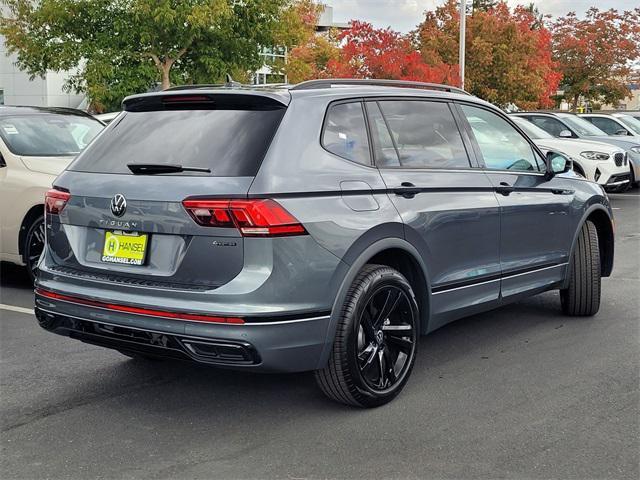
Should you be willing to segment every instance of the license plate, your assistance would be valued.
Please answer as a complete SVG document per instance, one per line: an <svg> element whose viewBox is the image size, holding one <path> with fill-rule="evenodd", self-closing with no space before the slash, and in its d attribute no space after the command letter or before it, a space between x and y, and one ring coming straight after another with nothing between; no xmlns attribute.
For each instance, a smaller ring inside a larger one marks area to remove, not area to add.
<svg viewBox="0 0 640 480"><path fill-rule="evenodd" d="M146 253L148 242L148 234L126 233L119 231L105 231L105 240L101 260L104 262L131 265L143 265L146 257Z"/></svg>

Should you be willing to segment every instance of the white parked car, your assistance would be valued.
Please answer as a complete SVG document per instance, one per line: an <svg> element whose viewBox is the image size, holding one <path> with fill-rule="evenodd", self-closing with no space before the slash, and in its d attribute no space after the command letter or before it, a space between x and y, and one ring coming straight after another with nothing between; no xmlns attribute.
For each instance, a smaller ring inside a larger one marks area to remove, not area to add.
<svg viewBox="0 0 640 480"><path fill-rule="evenodd" d="M62 172L76 155L104 128L104 124L85 113L78 110L63 108L18 107L0 106L0 260L27 266L32 279L44 244L44 228L43 219L45 194L58 174Z"/></svg>
<svg viewBox="0 0 640 480"><path fill-rule="evenodd" d="M522 117L512 116L513 121L543 150L553 150L564 154L572 159L575 172L587 179L596 182L601 185L608 191L625 191L630 184L630 178L629 163L627 155L623 149L606 143L581 139L558 138L553 136Z"/></svg>

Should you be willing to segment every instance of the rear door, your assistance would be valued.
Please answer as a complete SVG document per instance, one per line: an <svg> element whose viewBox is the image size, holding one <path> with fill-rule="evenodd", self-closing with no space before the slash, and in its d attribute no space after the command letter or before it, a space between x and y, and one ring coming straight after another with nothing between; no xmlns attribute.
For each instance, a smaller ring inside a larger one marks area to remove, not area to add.
<svg viewBox="0 0 640 480"><path fill-rule="evenodd" d="M171 96L171 102L163 102L161 97L132 105L103 131L55 182L56 187L69 192L70 197L60 214L48 216L47 269L81 277L133 284L194 288L217 287L233 279L243 268L243 238L229 217L229 209L222 205L188 208L184 200L244 198L285 112L285 106L277 101L258 96L221 94L216 96ZM173 165L197 170L156 174L134 174L129 164Z"/></svg>
<svg viewBox="0 0 640 480"><path fill-rule="evenodd" d="M572 205L574 193L569 182L558 175L549 180L544 175L544 160L533 145L506 117L479 105L459 104L460 111L470 131L478 157L497 192L501 211L500 261L503 278L501 291L502 297L508 297L551 284L563 278L573 236L574 224Z"/></svg>
<svg viewBox="0 0 640 480"><path fill-rule="evenodd" d="M435 100L398 98L366 102L376 163L390 192L389 196L403 219L407 239L419 246L427 267L432 291L432 329L451 319L482 308L499 298L499 208L492 184L484 173L475 167L473 151L468 150L452 109L449 103Z"/></svg>

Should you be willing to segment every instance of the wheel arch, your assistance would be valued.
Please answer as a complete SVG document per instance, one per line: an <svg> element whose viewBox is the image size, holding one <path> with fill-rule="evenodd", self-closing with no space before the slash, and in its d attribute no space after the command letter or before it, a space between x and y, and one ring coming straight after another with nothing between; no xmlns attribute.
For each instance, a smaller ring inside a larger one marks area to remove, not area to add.
<svg viewBox="0 0 640 480"><path fill-rule="evenodd" d="M44 214L44 204L36 204L29 209L24 216L19 230L18 239L18 252L20 256L24 256L24 244L28 230L33 221Z"/></svg>
<svg viewBox="0 0 640 480"><path fill-rule="evenodd" d="M597 204L590 207L584 214L574 235L571 249L569 259L573 257L580 231L584 227L585 222L590 221L594 223L598 236L599 249L600 253L601 277L609 277L613 269L614 257L614 224L612 216L604 206ZM565 288L568 281L568 274L565 283Z"/></svg>
<svg viewBox="0 0 640 480"><path fill-rule="evenodd" d="M346 272L343 276L332 306L330 319L324 348L319 360L318 368L322 368L328 360L333 343L340 313L349 288L360 270L367 264L375 263L389 266L396 269L406 277L414 290L420 311L419 328L421 333L426 333L430 316L430 303L429 299L430 285L428 271L416 247L403 238L403 226L399 224L399 229L391 228L395 235L371 239L371 236L364 247L361 242L356 242L343 258L346 265Z"/></svg>

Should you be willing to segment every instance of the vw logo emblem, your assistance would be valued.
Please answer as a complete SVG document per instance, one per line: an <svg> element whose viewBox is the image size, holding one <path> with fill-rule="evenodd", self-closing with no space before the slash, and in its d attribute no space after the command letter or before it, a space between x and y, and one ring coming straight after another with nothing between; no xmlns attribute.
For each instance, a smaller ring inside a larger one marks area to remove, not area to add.
<svg viewBox="0 0 640 480"><path fill-rule="evenodd" d="M110 208L112 213L117 217L121 217L126 211L127 204L124 195L120 194L116 194L112 199L110 203Z"/></svg>

